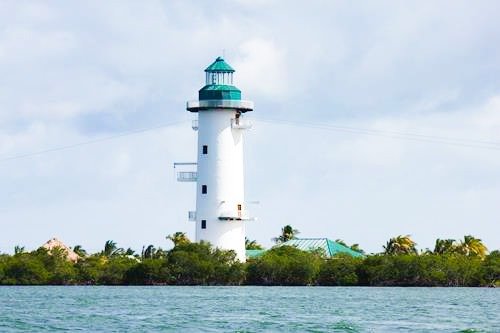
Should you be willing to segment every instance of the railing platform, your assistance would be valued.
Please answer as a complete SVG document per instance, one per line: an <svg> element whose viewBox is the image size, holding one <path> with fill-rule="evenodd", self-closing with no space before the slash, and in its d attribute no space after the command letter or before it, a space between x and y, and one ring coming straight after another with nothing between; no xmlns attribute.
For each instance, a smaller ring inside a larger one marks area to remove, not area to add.
<svg viewBox="0 0 500 333"><path fill-rule="evenodd" d="M177 172L177 181L182 182L196 182L197 180L197 172L187 171L179 171L181 172Z"/></svg>
<svg viewBox="0 0 500 333"><path fill-rule="evenodd" d="M186 105L187 110L192 112L196 112L205 110L216 109L235 109L244 112L252 111L254 107L254 103L252 101L238 100L195 100L193 101L188 101Z"/></svg>

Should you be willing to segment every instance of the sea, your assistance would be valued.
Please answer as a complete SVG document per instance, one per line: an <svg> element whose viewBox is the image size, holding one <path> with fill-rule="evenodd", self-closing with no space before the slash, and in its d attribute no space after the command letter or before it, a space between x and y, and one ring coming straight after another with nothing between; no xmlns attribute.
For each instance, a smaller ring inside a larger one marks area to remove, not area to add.
<svg viewBox="0 0 500 333"><path fill-rule="evenodd" d="M0 332L326 332L500 332L500 288L423 288L363 287L261 287L251 286L229 287L177 286L2 286L0 290Z"/></svg>

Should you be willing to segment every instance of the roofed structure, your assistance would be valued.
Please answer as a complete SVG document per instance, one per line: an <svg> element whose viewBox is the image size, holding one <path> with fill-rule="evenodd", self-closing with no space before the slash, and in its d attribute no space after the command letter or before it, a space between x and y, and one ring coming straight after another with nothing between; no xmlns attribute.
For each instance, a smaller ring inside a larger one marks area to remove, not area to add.
<svg viewBox="0 0 500 333"><path fill-rule="evenodd" d="M330 258L336 255L341 254L345 254L349 255L353 257L361 257L365 256L361 253L353 250L337 242L331 240L327 238L295 238L283 243L276 246L293 246L301 250L306 251L313 251L318 249L322 250L327 258Z"/></svg>
<svg viewBox="0 0 500 333"><path fill-rule="evenodd" d="M56 238L52 238L43 245L41 247L47 250L49 254L50 254L53 249L58 248L62 250L66 255L67 260L70 261L74 262L78 261L79 258L80 260L80 256L76 253L69 247Z"/></svg>
<svg viewBox="0 0 500 333"><path fill-rule="evenodd" d="M303 251L317 251L319 248L327 258L331 258L335 256L340 254L344 254L349 255L353 257L363 257L365 256L361 253L353 250L337 242L331 240L327 238L295 238L285 242L277 245L274 247L287 246L292 246L297 248ZM247 250L246 253L247 258L251 259L261 257L267 250Z"/></svg>
<svg viewBox="0 0 500 333"><path fill-rule="evenodd" d="M257 258L263 255L266 251L267 250L261 249L257 249L253 250L246 250L246 256L248 259L252 259Z"/></svg>

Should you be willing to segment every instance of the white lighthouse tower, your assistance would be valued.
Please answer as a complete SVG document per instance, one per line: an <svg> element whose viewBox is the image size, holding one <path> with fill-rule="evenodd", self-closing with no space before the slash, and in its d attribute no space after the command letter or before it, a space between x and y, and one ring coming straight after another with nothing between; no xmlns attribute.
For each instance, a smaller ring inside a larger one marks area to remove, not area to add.
<svg viewBox="0 0 500 333"><path fill-rule="evenodd" d="M198 130L197 165L197 173L192 173L197 183L196 212L190 212L190 219L196 221L196 241L208 241L215 247L235 251L239 261L245 261L245 222L254 219L249 216L244 197L244 181L243 136L245 130L251 127L249 122L245 121L243 115L248 112L253 110L253 102L241 100L241 91L233 85L233 77L234 69L225 62L223 58L219 57L206 70L206 84L199 92L199 100L187 102L187 110L198 114L198 121L192 128Z"/></svg>

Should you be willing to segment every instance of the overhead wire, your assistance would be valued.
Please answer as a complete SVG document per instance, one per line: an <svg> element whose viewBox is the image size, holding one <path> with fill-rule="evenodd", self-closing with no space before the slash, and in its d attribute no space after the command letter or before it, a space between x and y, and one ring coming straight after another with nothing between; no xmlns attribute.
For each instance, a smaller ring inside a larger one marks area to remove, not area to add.
<svg viewBox="0 0 500 333"><path fill-rule="evenodd" d="M288 125L322 130L364 135L384 137L395 139L428 143L434 143L450 145L471 148L476 148L494 150L500 150L500 142L496 141L472 139L456 138L399 131L372 129L313 122L255 117L254 120L266 123ZM107 141L115 139L173 126L186 122L188 120L181 120L159 125L123 132L118 134L58 147L51 148L33 152L15 155L3 158L0 158L0 162L4 162L19 159L60 151L67 150L83 146Z"/></svg>
<svg viewBox="0 0 500 333"><path fill-rule="evenodd" d="M494 150L500 150L500 142L487 140L468 139L447 137L434 135L428 135L415 133L396 131L373 129L345 126L336 125L324 123L318 123L277 119L262 118L258 117L253 119L266 123L280 124L324 130L357 134L385 137L404 140L431 143L435 143L451 145L472 148L478 148Z"/></svg>
<svg viewBox="0 0 500 333"><path fill-rule="evenodd" d="M76 143L68 145L51 148L34 152L16 155L4 158L0 158L0 162L4 162L19 159L60 151L66 150L78 147L107 141L112 140L119 138L138 134L168 127L174 126L188 121L186 120L181 120L179 121L171 122L159 125L128 131L113 135L86 141Z"/></svg>

